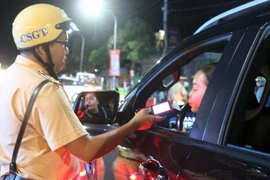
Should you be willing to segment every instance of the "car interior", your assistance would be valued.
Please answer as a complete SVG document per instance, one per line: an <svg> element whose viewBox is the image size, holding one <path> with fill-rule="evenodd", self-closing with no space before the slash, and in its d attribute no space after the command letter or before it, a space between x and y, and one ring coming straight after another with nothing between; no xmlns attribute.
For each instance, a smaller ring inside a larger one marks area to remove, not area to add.
<svg viewBox="0 0 270 180"><path fill-rule="evenodd" d="M270 45L270 40L268 36L264 41L260 47L261 49L254 59L254 67L252 71L248 81L246 84L248 88L244 88L247 90L242 91L243 96L242 98L242 102L239 106L239 111L233 119L233 124L231 128L231 134L228 140L228 144L241 147L252 150L265 153L270 153L270 143L268 139L270 136L270 108L267 103L269 97L270 89L270 55L269 51ZM262 95L261 93L260 98L256 97L259 88L263 88Z"/></svg>
<svg viewBox="0 0 270 180"><path fill-rule="evenodd" d="M163 121L156 124L158 127L172 130L189 134L191 132L193 123L196 119L196 114L191 112L191 108L186 101L186 104L180 108L176 108L173 104L173 110L165 114L167 119ZM222 46L215 49L208 50L192 58L189 63L184 66L180 68L180 76L187 78L182 84L184 85L188 96L188 94L192 88L192 80L195 74L198 70L200 68L205 64L219 61L223 52L225 45ZM167 101L169 87L168 89L162 91L157 89L148 99L146 103L146 106L157 104L162 102Z"/></svg>
<svg viewBox="0 0 270 180"><path fill-rule="evenodd" d="M232 118L233 123L227 130L227 137L224 143L228 146L232 146L238 148L243 148L261 153L270 153L270 142L267 140L270 135L270 107L266 106L270 92L270 39L269 36L267 38L263 39L258 51L251 65L251 70L247 74L248 79L244 79L243 86L241 90L237 107ZM192 126L196 118L196 114L192 113L188 104L179 111L175 109L168 114L166 120L156 124L157 127L171 130L188 134L192 131ZM191 88L193 75L194 75L198 68L204 64L211 62L218 62L226 45L221 48L213 50L209 50L191 59L188 64L180 68L180 76L187 76L189 86L186 87L188 92L189 92ZM156 90L148 99L147 104L155 104L166 101L168 90ZM256 92L259 87L257 81L255 80L262 79L265 81L265 86L260 100L257 99Z"/></svg>

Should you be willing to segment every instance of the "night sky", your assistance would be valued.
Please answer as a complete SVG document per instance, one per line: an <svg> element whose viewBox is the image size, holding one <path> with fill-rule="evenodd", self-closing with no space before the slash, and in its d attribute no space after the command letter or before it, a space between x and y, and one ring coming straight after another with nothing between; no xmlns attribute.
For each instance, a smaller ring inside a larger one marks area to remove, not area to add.
<svg viewBox="0 0 270 180"><path fill-rule="evenodd" d="M112 16L108 13L101 16L99 20L92 19L83 14L80 8L80 0L46 0L48 1L32 0L21 1L15 0L10 0L1 3L0 20L1 24L0 49L0 63L2 64L2 68L5 68L14 62L15 57L18 53L12 39L11 28L12 30L12 23L17 14L24 8L32 4L41 3L49 3L58 6L63 9L80 29L86 40L86 45L93 48L100 43L106 43L111 35L113 35L113 24L114 22ZM209 19L227 10L249 1L251 0L168 0L168 7L169 12L168 17L168 27L173 27L180 28L181 38L184 38L190 35L202 24ZM133 18L138 17L142 18L151 24L156 31L163 28L163 13L162 8L164 0L103 0L106 8L114 13L117 19L119 29L126 21Z"/></svg>

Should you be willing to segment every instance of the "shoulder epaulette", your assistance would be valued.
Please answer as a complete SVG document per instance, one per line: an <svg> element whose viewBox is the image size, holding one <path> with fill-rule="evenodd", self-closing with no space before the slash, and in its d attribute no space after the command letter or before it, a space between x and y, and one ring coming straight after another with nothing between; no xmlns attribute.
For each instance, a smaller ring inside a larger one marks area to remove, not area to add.
<svg viewBox="0 0 270 180"><path fill-rule="evenodd" d="M45 79L49 80L49 82L59 85L63 86L62 85L58 80L56 80L52 77L45 74L43 73L45 72L39 71L38 70L38 74L45 78Z"/></svg>

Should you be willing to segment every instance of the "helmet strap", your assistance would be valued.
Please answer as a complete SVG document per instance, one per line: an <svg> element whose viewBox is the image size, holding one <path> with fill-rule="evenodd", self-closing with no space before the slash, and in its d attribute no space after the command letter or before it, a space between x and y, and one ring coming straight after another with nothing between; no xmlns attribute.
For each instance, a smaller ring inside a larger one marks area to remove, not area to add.
<svg viewBox="0 0 270 180"><path fill-rule="evenodd" d="M51 76L55 79L58 80L58 77L56 73L55 73L53 68L54 66L48 44L46 44L43 46L46 54L48 58L48 62L44 62L43 60L40 56L35 50L34 48L32 52L35 57L43 66L48 72L50 76Z"/></svg>
<svg viewBox="0 0 270 180"><path fill-rule="evenodd" d="M46 69L49 73L54 79L59 80L58 77L53 68L54 66L54 62L53 64L52 58L49 47L49 44L45 44L44 46L45 52L48 58L48 63L46 63L45 67Z"/></svg>

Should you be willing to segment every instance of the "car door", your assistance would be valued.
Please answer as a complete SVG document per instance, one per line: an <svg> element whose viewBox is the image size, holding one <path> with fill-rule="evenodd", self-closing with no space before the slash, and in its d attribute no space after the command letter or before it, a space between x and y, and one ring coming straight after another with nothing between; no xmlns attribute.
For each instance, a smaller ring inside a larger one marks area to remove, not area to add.
<svg viewBox="0 0 270 180"><path fill-rule="evenodd" d="M171 55L167 62L153 69L155 76L147 77L142 86L138 86L132 93L132 98L126 101L121 110L125 110L125 107L133 108L141 108L142 104L147 104L147 100L157 101L157 95L160 91L158 82L178 67L185 76L185 67L195 67L203 61L199 56L219 52L218 64L213 76L208 87L195 121L190 132L184 132L173 129L169 126L157 124L151 129L147 131L139 131L132 135L124 145L119 148L127 147L130 154L135 155L138 167L129 172L135 172L139 171L149 178L154 178L161 177L165 179L198 179L202 178L215 179L266 179L269 175L269 157L268 153L249 148L249 144L242 145L237 138L231 136L230 132L234 131L234 126L241 130L241 127L236 126L241 123L232 123L240 118L237 116L239 112L238 104L248 98L248 92L246 98L240 94L240 89L248 89L249 81L254 80L256 76L249 77L250 71L255 68L258 57L265 56L260 54L260 46L268 31L268 26L257 25L253 27L215 36L211 35L203 37L203 39L197 38L198 42L193 42L194 46L188 47L183 51L178 54ZM122 155L121 158L132 160L129 156ZM126 159L126 164L133 164Z"/></svg>
<svg viewBox="0 0 270 180"><path fill-rule="evenodd" d="M117 170L117 163L115 172L119 172L118 176L127 176L140 171L139 168L140 163L144 162L145 167L141 166L142 170L146 172L143 174L150 174L154 176L167 177L174 179L181 176L182 172L186 171L197 172L194 169L196 164L193 166L187 162L193 162L188 158L192 156L193 152L202 142L203 135L202 131L207 122L204 116L211 112L211 107L208 106L209 109L202 111L202 115L197 117L195 122L201 121L202 123L192 129L191 133L182 132L161 124L157 124L151 129L147 131L138 131L134 134L130 136L126 142L119 146L120 158L125 158L126 166L133 166L133 169L126 168L126 170ZM244 34L245 30L240 30L234 33L227 33L214 35L211 33L191 39L192 43L186 42L186 48L183 44L178 51L174 50L173 54L169 54L164 60L165 62L158 64L152 69L153 75L146 77L140 82L141 86L135 87L129 96L128 96L119 110L122 114L121 119L129 119L128 115L132 110L141 108L154 99L154 102L158 102L157 94L162 91L166 94L167 89L159 89L161 81L173 72L179 72L180 75L188 76L189 82L191 84L193 75L200 66L211 61L219 62L218 74L225 74L226 68L230 64L228 60L232 58L233 53L236 49ZM217 93L210 95L214 97ZM213 99L208 100L213 102ZM126 152L128 151L128 156Z"/></svg>
<svg viewBox="0 0 270 180"><path fill-rule="evenodd" d="M203 169L199 173L218 179L269 179L270 151L269 144L266 139L269 138L269 110L265 106L269 92L269 87L266 86L264 99L260 102L256 99L255 94L257 90L256 79L260 76L264 77L267 82L269 82L269 57L269 25L258 25L253 27L248 28L237 50L233 56L227 70L223 76L219 75L222 78L212 78L213 82L209 87L205 96L209 97L216 92L217 95L212 100L203 101L201 111L206 111L210 105L212 113L203 113L204 118L208 120L205 126L198 121L194 126L198 127L202 127L201 136L192 131L190 136L195 138L202 137L202 141L199 148L195 148L190 158L194 157L194 161L189 161L189 163L196 164L198 169ZM201 162L208 162L207 164Z"/></svg>
<svg viewBox="0 0 270 180"><path fill-rule="evenodd" d="M113 90L106 90L102 91L86 91L80 92L74 102L73 109L80 121L87 131L91 136L95 136L103 133L111 131L119 127L119 125L113 122L118 107L119 97L119 93ZM87 163L85 171L88 173L82 172L81 179L87 178L88 179L109 179L113 177L112 171L106 170L111 168L112 162L116 156L116 151L114 150L102 157L92 161L89 166Z"/></svg>

